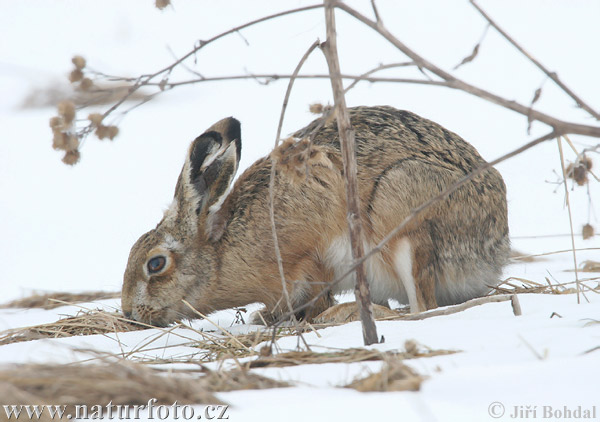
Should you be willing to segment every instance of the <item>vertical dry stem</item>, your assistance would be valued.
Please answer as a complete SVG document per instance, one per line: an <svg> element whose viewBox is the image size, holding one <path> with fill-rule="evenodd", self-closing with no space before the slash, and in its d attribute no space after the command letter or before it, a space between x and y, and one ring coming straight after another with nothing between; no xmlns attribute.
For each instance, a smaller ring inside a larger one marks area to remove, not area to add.
<svg viewBox="0 0 600 422"><path fill-rule="evenodd" d="M573 226L571 209L569 197L569 193L567 183L567 179L562 146L561 137L558 137L557 140L560 158L561 162L561 166L563 177L563 183L566 197L565 198L569 217L570 229L572 248L573 262L576 281L577 301L579 305L580 302L580 296L581 286L578 275L577 261L575 244Z"/></svg>
<svg viewBox="0 0 600 422"><path fill-rule="evenodd" d="M364 255L363 240L358 188L354 133L350 121L346 106L337 51L334 6L334 0L324 0L327 34L327 40L323 49L328 64L333 93L344 171L348 212L347 216L353 261L359 260ZM369 288L367 282L363 264L359 263L355 270L356 276L355 295L361 318L365 345L378 343L376 327L373 319Z"/></svg>

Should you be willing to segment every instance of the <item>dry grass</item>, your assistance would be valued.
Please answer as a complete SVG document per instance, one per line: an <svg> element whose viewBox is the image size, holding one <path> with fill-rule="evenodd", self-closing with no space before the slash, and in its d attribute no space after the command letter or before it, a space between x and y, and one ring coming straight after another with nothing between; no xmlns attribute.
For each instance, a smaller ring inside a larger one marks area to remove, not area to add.
<svg viewBox="0 0 600 422"><path fill-rule="evenodd" d="M56 338L87 335L102 334L116 332L125 332L138 330L146 328L146 327L130 322L117 313L112 313L99 310L95 311L80 312L78 315L65 318L55 322L33 326L10 330L0 333L0 345L33 340L44 338Z"/></svg>
<svg viewBox="0 0 600 422"><path fill-rule="evenodd" d="M517 277L510 277L494 288L495 292L492 294L518 294L527 293L550 294L569 294L576 293L575 287L568 287L575 284L575 282L565 283L552 283L547 277L546 280L547 284L542 284L535 281Z"/></svg>
<svg viewBox="0 0 600 422"><path fill-rule="evenodd" d="M581 263L581 268L577 270L580 272L600 272L600 262L595 261L591 260L587 260Z"/></svg>
<svg viewBox="0 0 600 422"><path fill-rule="evenodd" d="M424 378L424 377L418 374L412 369L404 364L401 359L396 358L386 357L385 363L380 371L369 375L363 378L357 379L344 387L354 389L363 392L378 392L401 391L418 391Z"/></svg>
<svg viewBox="0 0 600 422"><path fill-rule="evenodd" d="M201 379L208 391L215 392L224 392L240 390L250 390L288 387L291 384L281 381L275 380L253 373L246 369L238 369L230 371L210 371Z"/></svg>
<svg viewBox="0 0 600 422"><path fill-rule="evenodd" d="M222 403L211 394L212 389L206 388L210 384L205 380L182 375L162 375L148 366L124 360L96 364L39 365L41 364L31 364L0 368L0 389L3 403L18 404L39 404L44 403L70 405L105 405L110 401L116 405L144 405L152 398L157 399L157 404L171 405L176 401L181 404L193 404L206 403L217 404Z"/></svg>
<svg viewBox="0 0 600 422"><path fill-rule="evenodd" d="M0 395L3 404L38 405L42 404L67 405L66 413L74 414L74 405L87 405L89 410L94 406L106 406L110 401L114 405L146 405L150 399L156 399L156 405L189 404L224 404L211 393L233 391L289 387L288 383L278 381L240 369L229 371L210 371L203 367L204 375L179 371L171 373L155 369L149 366L121 359L95 364L31 364L8 367L0 367ZM45 416L42 420L51 420Z"/></svg>
<svg viewBox="0 0 600 422"><path fill-rule="evenodd" d="M70 304L79 303L90 302L107 299L118 298L121 296L121 292L111 292L97 291L95 292L73 293L63 292L59 292L43 294L35 294L28 297L12 301L2 305L0 305L0 308L33 308L52 309Z"/></svg>
<svg viewBox="0 0 600 422"><path fill-rule="evenodd" d="M293 366L308 364L341 363L352 363L370 361L411 359L413 358L430 357L457 353L456 351L444 350L420 350L414 342L409 341L406 345L406 351L402 352L382 352L377 350L358 348L345 349L337 351L323 353L319 353L310 351L297 351L282 353L273 356L261 357L246 364L248 368L278 367Z"/></svg>

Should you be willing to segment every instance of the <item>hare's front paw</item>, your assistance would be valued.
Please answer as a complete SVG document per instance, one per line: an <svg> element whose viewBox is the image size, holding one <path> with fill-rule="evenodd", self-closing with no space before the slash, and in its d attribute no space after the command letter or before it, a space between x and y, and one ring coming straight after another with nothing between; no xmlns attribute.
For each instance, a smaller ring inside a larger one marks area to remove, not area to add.
<svg viewBox="0 0 600 422"><path fill-rule="evenodd" d="M262 307L262 308L254 312L252 312L249 318L249 323L253 325L264 325L268 326L273 324L277 319L276 315L272 314L266 307Z"/></svg>
<svg viewBox="0 0 600 422"><path fill-rule="evenodd" d="M326 324L340 324L360 320L359 310L356 302L349 302L336 305L331 307L320 314L313 319L313 323ZM376 319L398 316L399 313L384 306L372 304L373 316Z"/></svg>

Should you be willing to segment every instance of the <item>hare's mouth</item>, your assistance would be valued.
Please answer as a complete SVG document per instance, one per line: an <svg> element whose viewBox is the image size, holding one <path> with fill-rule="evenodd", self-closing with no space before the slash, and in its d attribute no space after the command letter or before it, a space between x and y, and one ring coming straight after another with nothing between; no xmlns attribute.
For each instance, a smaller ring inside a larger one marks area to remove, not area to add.
<svg viewBox="0 0 600 422"><path fill-rule="evenodd" d="M178 313L169 307L158 308L158 309L150 307L146 305L140 305L133 308L132 312L125 316L138 322L156 327L165 327L182 318L187 318L186 316L182 315L178 317Z"/></svg>

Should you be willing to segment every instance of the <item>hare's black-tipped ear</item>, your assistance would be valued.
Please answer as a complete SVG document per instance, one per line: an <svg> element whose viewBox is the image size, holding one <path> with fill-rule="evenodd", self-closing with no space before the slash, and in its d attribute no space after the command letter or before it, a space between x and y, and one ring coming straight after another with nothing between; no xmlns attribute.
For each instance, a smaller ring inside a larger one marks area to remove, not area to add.
<svg viewBox="0 0 600 422"><path fill-rule="evenodd" d="M241 149L240 125L238 121L232 118L222 120L214 125L192 142L186 161L178 182L175 195L179 205L189 214L189 220L195 222L200 214L205 213L213 205L218 208L223 201L237 170Z"/></svg>

